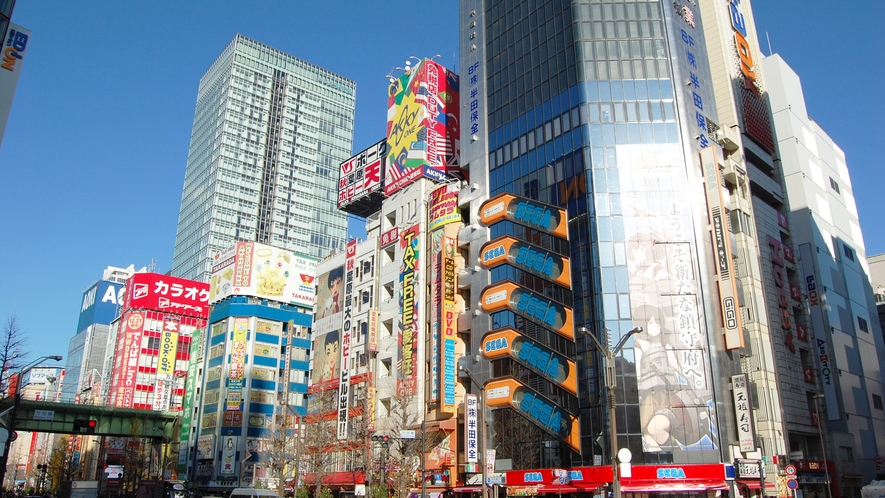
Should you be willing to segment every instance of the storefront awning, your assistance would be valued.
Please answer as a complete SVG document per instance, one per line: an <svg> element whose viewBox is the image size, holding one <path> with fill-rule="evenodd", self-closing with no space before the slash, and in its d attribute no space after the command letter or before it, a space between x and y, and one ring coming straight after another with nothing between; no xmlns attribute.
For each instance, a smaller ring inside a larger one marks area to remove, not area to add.
<svg viewBox="0 0 885 498"><path fill-rule="evenodd" d="M682 480L663 481L658 480L650 481L637 481L621 482L621 491L626 492L702 492L712 490L725 490L730 489L725 481L714 481L706 480L702 481Z"/></svg>
<svg viewBox="0 0 885 498"><path fill-rule="evenodd" d="M761 489L760 480L737 480L736 482L741 485L745 486L750 489ZM773 489L777 487L776 483L766 482L765 485L766 489Z"/></svg>
<svg viewBox="0 0 885 498"><path fill-rule="evenodd" d="M579 484L571 483L570 484L558 485L542 485L538 487L537 492L540 493L558 493L595 492L598 488L598 487L606 485L608 483L583 483Z"/></svg>
<svg viewBox="0 0 885 498"><path fill-rule="evenodd" d="M462 487L457 487L452 490L455 492L460 493L464 493L473 492L480 493L483 489L479 486L466 486Z"/></svg>

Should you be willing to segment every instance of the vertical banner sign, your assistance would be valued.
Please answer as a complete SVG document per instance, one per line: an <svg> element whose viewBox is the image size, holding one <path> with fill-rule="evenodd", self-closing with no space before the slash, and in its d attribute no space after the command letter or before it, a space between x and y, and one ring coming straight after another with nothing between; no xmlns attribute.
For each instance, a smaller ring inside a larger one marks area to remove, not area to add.
<svg viewBox="0 0 885 498"><path fill-rule="evenodd" d="M755 431L749 399L748 386L749 382L747 374L732 375L733 396L734 398L738 437L741 451L746 452L755 451Z"/></svg>
<svg viewBox="0 0 885 498"><path fill-rule="evenodd" d="M739 308L736 278L734 274L730 240L725 210L725 202L722 192L718 155L722 152L717 147L708 147L700 151L700 157L705 177L707 202L713 238L713 247L720 298L726 348L730 350L743 348L744 344L740 310Z"/></svg>
<svg viewBox="0 0 885 498"><path fill-rule="evenodd" d="M15 24L10 23L7 32L0 31L0 47L2 47L2 62L0 62L0 142L2 142L15 91L19 77L22 71L31 32Z"/></svg>
<svg viewBox="0 0 885 498"><path fill-rule="evenodd" d="M368 347L369 351L376 352L378 349L378 330L379 312L376 310L369 310L369 322L368 326L369 328Z"/></svg>
<svg viewBox="0 0 885 498"><path fill-rule="evenodd" d="M400 365L397 389L399 395L417 393L417 363L418 345L420 289L420 276L418 272L420 260L420 244L419 225L415 225L401 233L402 264L400 273L401 295L401 313L399 343L400 351Z"/></svg>
<svg viewBox="0 0 885 498"><path fill-rule="evenodd" d="M185 386L185 394L183 398L183 408L181 418L181 429L180 433L182 441L187 441L192 421L192 415L194 403L194 397L196 385L196 371L198 362L201 357L200 352L202 341L202 337L205 332L201 327L193 331L190 345L189 356ZM179 470L183 470L182 466L186 464L188 451L181 451L179 454Z"/></svg>
<svg viewBox="0 0 885 498"><path fill-rule="evenodd" d="M126 356L124 360L124 369L125 373L122 380L123 386L122 408L131 408L133 407L137 373L138 369L138 363L141 351L142 336L144 323L144 315L137 313L132 313L126 321L127 335L127 346Z"/></svg>
<svg viewBox="0 0 885 498"><path fill-rule="evenodd" d="M444 235L443 230L437 230L430 233L431 241L429 251L431 291L431 301L428 310L430 317L429 323L430 327L430 373L428 402L438 402L440 395L441 344L442 313L442 246Z"/></svg>
<svg viewBox="0 0 885 498"><path fill-rule="evenodd" d="M443 332L442 351L442 401L440 405L441 413L455 413L456 363L455 352L457 320L457 314L455 310L455 261L453 257L455 249L455 240L449 237L443 237L442 241L443 281L443 291L442 328Z"/></svg>
<svg viewBox="0 0 885 498"><path fill-rule="evenodd" d="M772 272L778 297L778 305L781 317L780 321L784 336L784 342L794 354L797 348L793 342L793 331L792 306L789 300L789 294L788 290L789 284L786 273L784 260L782 256L784 247L781 241L769 234L768 241L772 266Z"/></svg>
<svg viewBox="0 0 885 498"><path fill-rule="evenodd" d="M465 449L466 463L470 464L474 464L478 463L479 448L478 439L478 433L479 429L478 416L479 405L477 396L472 394L468 394L464 396L465 404Z"/></svg>
<svg viewBox="0 0 885 498"><path fill-rule="evenodd" d="M830 338L827 332L827 326L824 320L823 301L824 295L818 288L814 263L814 250L810 242L799 245L800 255L800 262L805 280L809 308L811 312L812 324L814 332L814 344L821 378L820 379L826 404L828 420L840 420L840 412L836 395L837 390L831 353Z"/></svg>
<svg viewBox="0 0 885 498"><path fill-rule="evenodd" d="M169 380L174 377L180 322L171 317L167 316L163 321L163 331L161 332L157 374L158 378Z"/></svg>
<svg viewBox="0 0 885 498"><path fill-rule="evenodd" d="M227 411L239 411L242 401L242 389L244 374L244 366L247 336L249 324L249 319L244 317L239 317L234 319L233 339L231 345L231 359L227 392L226 407Z"/></svg>
<svg viewBox="0 0 885 498"><path fill-rule="evenodd" d="M348 438L349 390L350 382L349 378L350 362L350 346L353 322L353 291L357 244L354 240L349 242L346 247L345 275L344 284L344 302L342 320L342 332L340 354L339 397L338 402L337 437L340 441Z"/></svg>
<svg viewBox="0 0 885 498"><path fill-rule="evenodd" d="M369 387L367 390L367 403L368 407L369 415L367 423L367 430L371 432L375 430L376 414L376 389L373 387Z"/></svg>

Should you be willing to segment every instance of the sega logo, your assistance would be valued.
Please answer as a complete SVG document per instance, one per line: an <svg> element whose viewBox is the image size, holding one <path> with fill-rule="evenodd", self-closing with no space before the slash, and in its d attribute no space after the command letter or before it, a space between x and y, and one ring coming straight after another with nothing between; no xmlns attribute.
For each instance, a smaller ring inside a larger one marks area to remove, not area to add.
<svg viewBox="0 0 885 498"><path fill-rule="evenodd" d="M553 221L553 214L548 210L541 206L536 206L527 202L520 202L517 207L513 216L516 220L520 220L528 224L551 230L555 228Z"/></svg>
<svg viewBox="0 0 885 498"><path fill-rule="evenodd" d="M491 248L483 253L483 261L486 262L499 258L505 254L505 249L503 245L502 245Z"/></svg>
<svg viewBox="0 0 885 498"><path fill-rule="evenodd" d="M658 468L656 473L658 479L682 479L687 478L683 468Z"/></svg>
<svg viewBox="0 0 885 498"><path fill-rule="evenodd" d="M539 472L529 472L524 475L524 482L529 483L535 483L535 482L539 483L543 482L543 475Z"/></svg>
<svg viewBox="0 0 885 498"><path fill-rule="evenodd" d="M498 338L487 342L485 346L485 352L490 352L502 350L509 348L508 342L506 338Z"/></svg>

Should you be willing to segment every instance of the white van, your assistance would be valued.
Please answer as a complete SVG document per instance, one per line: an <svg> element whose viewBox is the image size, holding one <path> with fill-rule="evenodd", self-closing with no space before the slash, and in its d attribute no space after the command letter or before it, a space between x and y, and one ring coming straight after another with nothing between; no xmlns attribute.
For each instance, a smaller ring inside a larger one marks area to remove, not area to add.
<svg viewBox="0 0 885 498"><path fill-rule="evenodd" d="M276 492L267 489L249 488L236 488L230 493L230 498L280 498Z"/></svg>

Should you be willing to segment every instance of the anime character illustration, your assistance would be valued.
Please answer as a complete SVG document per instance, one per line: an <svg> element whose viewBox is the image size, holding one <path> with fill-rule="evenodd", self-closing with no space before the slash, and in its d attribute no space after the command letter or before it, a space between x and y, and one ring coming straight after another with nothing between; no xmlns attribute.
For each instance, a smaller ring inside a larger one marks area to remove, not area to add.
<svg viewBox="0 0 885 498"><path fill-rule="evenodd" d="M322 306L319 311L319 318L326 318L340 312L343 304L341 291L343 284L344 268L342 266L333 269L327 274L325 284L326 289L321 291L325 296Z"/></svg>
<svg viewBox="0 0 885 498"><path fill-rule="evenodd" d="M339 350L340 342L339 331L335 330L317 338L314 345L314 363L312 375L312 383L320 383L330 381L338 378L340 374L339 369L339 363L340 355Z"/></svg>

